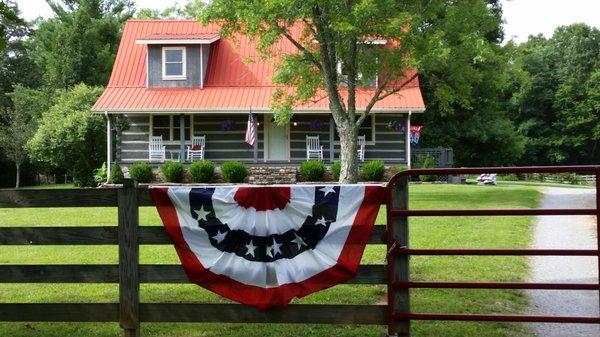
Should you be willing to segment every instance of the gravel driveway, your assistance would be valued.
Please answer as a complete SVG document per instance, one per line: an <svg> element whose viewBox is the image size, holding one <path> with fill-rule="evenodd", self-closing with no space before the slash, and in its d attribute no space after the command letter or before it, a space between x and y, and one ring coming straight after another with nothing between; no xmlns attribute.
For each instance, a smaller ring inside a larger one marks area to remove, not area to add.
<svg viewBox="0 0 600 337"><path fill-rule="evenodd" d="M564 248L595 249L597 244L596 219L592 216L539 216L536 223L532 248ZM536 315L588 316L599 316L598 291L550 290L528 290L527 294L530 301L529 313ZM540 257L531 257L531 282L588 283L598 283L598 266L596 257ZM591 189L557 188L546 188L541 203L541 208L593 208L595 204L595 191ZM531 324L538 337L600 337L600 324Z"/></svg>

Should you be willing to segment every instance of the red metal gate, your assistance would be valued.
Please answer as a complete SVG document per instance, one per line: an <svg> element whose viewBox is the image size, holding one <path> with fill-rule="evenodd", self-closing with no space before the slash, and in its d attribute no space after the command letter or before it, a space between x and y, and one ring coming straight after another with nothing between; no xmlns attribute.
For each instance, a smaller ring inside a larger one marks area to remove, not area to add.
<svg viewBox="0 0 600 337"><path fill-rule="evenodd" d="M600 323L600 317L548 316L486 314L458 314L423 312L412 312L410 304L410 288L512 289L588 290L600 292L600 282L594 284L550 283L446 282L421 282L411 281L409 270L410 256L433 256L437 255L472 256L597 256L600 276L600 235L598 237L598 244L596 249L445 249L411 249L408 242L409 217L443 216L447 217L462 216L521 216L544 215L596 215L598 234L600 234L600 175L600 166L563 166L559 167L493 167L471 168L415 169L396 174L389 182L387 198L388 290L388 335L410 336L410 320L491 321L517 322L576 323ZM582 173L596 175L596 207L592 209L515 209L409 210L408 203L409 177L421 175L448 175L481 174L486 173L510 174L531 173Z"/></svg>

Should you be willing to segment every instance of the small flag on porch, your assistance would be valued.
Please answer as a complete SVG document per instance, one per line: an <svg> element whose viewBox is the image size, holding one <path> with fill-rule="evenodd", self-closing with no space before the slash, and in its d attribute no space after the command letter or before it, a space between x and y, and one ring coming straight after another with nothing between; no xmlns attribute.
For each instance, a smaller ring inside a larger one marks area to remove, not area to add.
<svg viewBox="0 0 600 337"><path fill-rule="evenodd" d="M254 120L252 112L249 113L249 114L246 132L245 140L250 146L254 146L256 139L256 133Z"/></svg>

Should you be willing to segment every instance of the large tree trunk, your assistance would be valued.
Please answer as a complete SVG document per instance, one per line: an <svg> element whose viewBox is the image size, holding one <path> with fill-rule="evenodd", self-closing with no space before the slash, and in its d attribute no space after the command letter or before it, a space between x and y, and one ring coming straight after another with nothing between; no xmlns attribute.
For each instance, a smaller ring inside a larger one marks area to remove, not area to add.
<svg viewBox="0 0 600 337"><path fill-rule="evenodd" d="M359 175L357 156L357 129L354 125L354 123L341 123L337 126L340 139L340 146L341 168L339 180L339 183L357 183Z"/></svg>
<svg viewBox="0 0 600 337"><path fill-rule="evenodd" d="M15 187L17 190L20 186L20 171L21 165L17 163L16 166L16 180Z"/></svg>

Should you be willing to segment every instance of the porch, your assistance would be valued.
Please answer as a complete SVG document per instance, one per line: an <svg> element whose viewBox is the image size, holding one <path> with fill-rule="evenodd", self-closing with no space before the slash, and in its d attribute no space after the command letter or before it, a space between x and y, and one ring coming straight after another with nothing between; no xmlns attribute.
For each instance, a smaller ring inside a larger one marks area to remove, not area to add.
<svg viewBox="0 0 600 337"><path fill-rule="evenodd" d="M187 163L187 148L192 146L192 137L205 136L204 158L219 163L231 160L236 160L255 165L282 166L301 163L307 160L306 151L306 136L318 137L319 144L323 149L323 161L330 164L339 158L339 140L331 115L322 113L297 113L287 125L279 126L274 122L272 113L254 113L256 141L253 147L244 142L249 113L224 113L162 114L139 113L121 114L129 126L127 129L119 131L114 130L110 117L107 126L107 163L117 162L126 166L138 162L150 162L148 149L150 136L162 136L166 161L172 160ZM365 161L374 160L381 160L390 165L409 165L409 140L406 130L410 124L410 113L379 113L368 117L358 133L365 138ZM160 165L160 161L153 161L152 164Z"/></svg>

